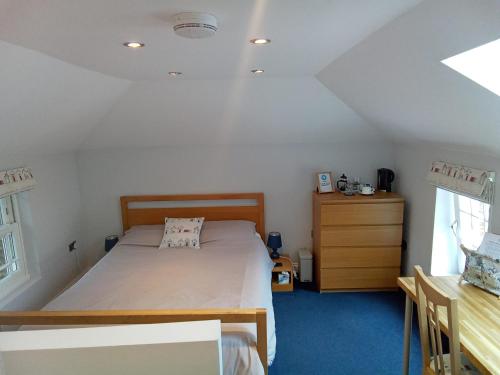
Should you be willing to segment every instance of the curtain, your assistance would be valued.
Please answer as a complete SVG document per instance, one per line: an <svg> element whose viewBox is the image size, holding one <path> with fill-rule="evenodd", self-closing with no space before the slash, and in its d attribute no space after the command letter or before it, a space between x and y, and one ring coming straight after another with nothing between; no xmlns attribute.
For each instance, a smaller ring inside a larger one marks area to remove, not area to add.
<svg viewBox="0 0 500 375"><path fill-rule="evenodd" d="M33 189L36 183L31 170L32 169L23 167L24 168L19 168L1 171L0 172L0 198L17 193L28 190Z"/></svg>
<svg viewBox="0 0 500 375"><path fill-rule="evenodd" d="M494 199L495 181L495 172L458 165L441 161L434 161L428 172L427 179L434 185L441 188L476 199L489 204L493 204Z"/></svg>

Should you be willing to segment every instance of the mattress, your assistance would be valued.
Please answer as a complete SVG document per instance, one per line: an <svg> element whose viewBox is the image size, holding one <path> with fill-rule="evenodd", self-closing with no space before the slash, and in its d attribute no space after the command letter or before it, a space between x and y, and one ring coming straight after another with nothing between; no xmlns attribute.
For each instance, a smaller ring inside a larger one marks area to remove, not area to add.
<svg viewBox="0 0 500 375"><path fill-rule="evenodd" d="M162 226L145 226L131 229L117 245L75 284L44 307L44 310L101 310L130 309L175 309L220 308L267 308L268 363L271 364L274 358L276 345L275 326L271 287L271 272L273 265L264 244L253 228L247 230L249 222L206 222L202 230L200 249L181 248L157 249L163 234ZM223 324L222 342L224 374L264 374L263 368L256 349L255 324L242 324Z"/></svg>

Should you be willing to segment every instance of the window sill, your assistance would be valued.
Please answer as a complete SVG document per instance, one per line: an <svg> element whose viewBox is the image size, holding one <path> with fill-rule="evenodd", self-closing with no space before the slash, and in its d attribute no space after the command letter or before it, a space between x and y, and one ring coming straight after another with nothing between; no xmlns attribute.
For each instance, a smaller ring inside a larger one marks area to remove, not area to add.
<svg viewBox="0 0 500 375"><path fill-rule="evenodd" d="M27 275L20 279L19 281L13 291L12 291L0 299L0 309L2 309L30 288L37 282L42 278L39 276L33 278Z"/></svg>

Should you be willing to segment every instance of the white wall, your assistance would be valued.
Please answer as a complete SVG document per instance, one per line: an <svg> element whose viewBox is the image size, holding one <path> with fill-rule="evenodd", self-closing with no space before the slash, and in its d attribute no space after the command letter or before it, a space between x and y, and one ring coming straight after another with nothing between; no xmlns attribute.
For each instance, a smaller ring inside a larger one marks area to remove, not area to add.
<svg viewBox="0 0 500 375"><path fill-rule="evenodd" d="M431 162L437 160L442 160L473 167L489 169L499 173L500 157L479 154L470 152L460 149L428 144L409 145L405 143L395 146L397 187L406 199L405 230L405 237L408 242L408 250L404 261L406 273L413 274L413 265L421 265L427 273L430 269L434 221L435 197L435 188L426 181L426 174ZM500 197L500 184L496 184L496 190L497 202L492 207L490 222L490 232L500 233L500 205L498 201Z"/></svg>
<svg viewBox="0 0 500 375"><path fill-rule="evenodd" d="M310 234L312 218L311 193L314 187L314 171L330 170L338 174L344 172L368 182L375 183L377 167L393 167L392 145L384 143L369 144L357 143L336 144L309 144L242 146L186 146L159 148L80 152L78 158L87 246L86 261L90 264L103 255L104 236L121 232L121 223L119 201L120 195L158 193L162 194L228 192L264 192L266 201L266 230L282 231L285 250L293 255L301 247L311 248Z"/></svg>
<svg viewBox="0 0 500 375"><path fill-rule="evenodd" d="M408 250L405 255L406 272L415 264L421 264L428 273L430 269L434 220L435 190L425 179L429 163L434 160L444 160L498 171L500 158L427 144L402 144L394 146L385 143L363 144L316 144L241 146L191 146L80 152L77 156L70 154L33 158L2 157L0 169L26 165L32 166L39 185L34 190L22 194L23 226L27 249L39 258L39 270L37 282L4 308L21 309L40 307L56 294L77 272L75 255L67 251L67 243L77 239L82 266L92 264L103 255L103 240L106 235L121 232L119 195L158 193L164 194L257 191L266 193L266 229L282 231L285 249L294 255L300 247L310 248L311 212L310 192L314 186L313 172L330 169L337 174L344 172L368 182L375 182L376 169L380 167L396 168L397 190L406 198L405 237L408 242ZM492 207L491 230L500 234L500 206L496 204ZM498 184L496 194L500 197Z"/></svg>
<svg viewBox="0 0 500 375"><path fill-rule="evenodd" d="M34 190L20 194L19 200L21 211L23 236L32 278L31 284L13 298L8 297L0 303L5 304L4 309L36 309L41 307L57 294L78 272L75 253L69 253L67 246L73 239L80 243L81 215L80 192L78 182L76 156L73 152L58 155L34 158L9 156L1 158L0 169L12 168L24 165L32 167L37 184Z"/></svg>

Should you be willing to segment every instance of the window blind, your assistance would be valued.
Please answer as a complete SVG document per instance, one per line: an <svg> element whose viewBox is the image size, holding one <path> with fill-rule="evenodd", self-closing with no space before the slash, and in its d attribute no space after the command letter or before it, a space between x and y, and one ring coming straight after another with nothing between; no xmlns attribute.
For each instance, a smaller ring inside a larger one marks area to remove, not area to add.
<svg viewBox="0 0 500 375"><path fill-rule="evenodd" d="M28 190L33 189L36 183L30 168L22 167L23 168L18 168L0 171L0 198L17 193Z"/></svg>
<svg viewBox="0 0 500 375"><path fill-rule="evenodd" d="M435 186L460 194L470 197L489 204L493 204L495 187L495 172L439 161L434 161L428 172L427 179Z"/></svg>

